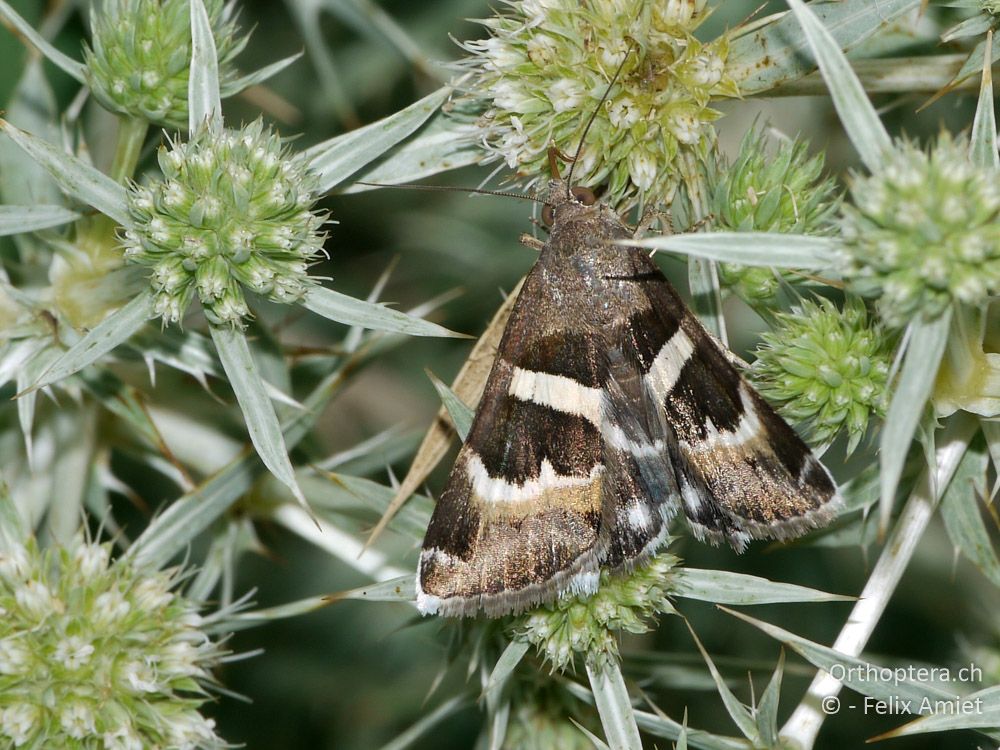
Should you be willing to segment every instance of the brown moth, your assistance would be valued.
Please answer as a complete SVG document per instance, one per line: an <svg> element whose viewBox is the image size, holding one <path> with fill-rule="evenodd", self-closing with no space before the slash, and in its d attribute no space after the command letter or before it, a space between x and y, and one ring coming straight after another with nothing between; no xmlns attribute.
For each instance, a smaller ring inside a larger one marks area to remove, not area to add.
<svg viewBox="0 0 1000 750"><path fill-rule="evenodd" d="M594 593L602 569L629 569L645 561L667 538L668 522L680 507L696 537L714 543L725 541L741 552L751 539L789 539L831 520L839 497L833 479L798 436L751 387L684 303L645 250L613 244L633 235L617 215L587 191L554 179L549 185L546 212L552 231L516 300L470 430L431 519L422 548L417 579L417 603L421 613L460 616L513 614L566 593Z"/></svg>

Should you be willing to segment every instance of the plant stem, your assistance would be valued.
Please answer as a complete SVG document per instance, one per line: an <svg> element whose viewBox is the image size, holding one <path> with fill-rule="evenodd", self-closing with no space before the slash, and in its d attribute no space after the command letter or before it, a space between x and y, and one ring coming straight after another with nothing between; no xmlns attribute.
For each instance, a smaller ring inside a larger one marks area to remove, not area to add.
<svg viewBox="0 0 1000 750"><path fill-rule="evenodd" d="M117 223L102 213L82 219L78 224L79 237L77 245L89 255L90 266L103 272L107 272L122 265L121 251L117 249L116 231ZM133 176L148 128L148 123L143 120L122 117L118 119L119 126L115 153L109 176L117 183L123 184Z"/></svg>
<svg viewBox="0 0 1000 750"><path fill-rule="evenodd" d="M115 155L110 174L111 178L119 183L123 183L134 175L135 171L148 128L148 122L140 119L121 117L119 121L119 129Z"/></svg>
<svg viewBox="0 0 1000 750"><path fill-rule="evenodd" d="M854 657L859 656L878 623L916 548L936 508L938 501L951 479L979 426L978 420L961 411L951 419L939 442L935 454L935 465L925 469L906 503L858 600L833 645L836 651ZM826 715L821 708L822 698L839 694L843 684L826 672L820 671L813 680L806 694L782 729L780 735L784 746L807 750L812 748Z"/></svg>

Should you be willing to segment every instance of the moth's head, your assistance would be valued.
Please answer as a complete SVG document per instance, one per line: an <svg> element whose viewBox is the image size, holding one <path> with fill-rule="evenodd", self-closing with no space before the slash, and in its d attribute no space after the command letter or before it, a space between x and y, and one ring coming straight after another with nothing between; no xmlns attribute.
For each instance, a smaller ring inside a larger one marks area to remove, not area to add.
<svg viewBox="0 0 1000 750"><path fill-rule="evenodd" d="M582 244L589 245L609 239L616 239L630 235L620 218L612 209L598 199L593 191L587 188L578 186L569 186L564 180L554 179L549 182L542 213L542 221L550 230L552 237L572 233Z"/></svg>
<svg viewBox="0 0 1000 750"><path fill-rule="evenodd" d="M544 199L545 203L542 213L542 221L548 227L552 227L574 217L594 214L601 209L595 193L588 188L577 186L570 187L562 179L553 179L549 181L547 192Z"/></svg>

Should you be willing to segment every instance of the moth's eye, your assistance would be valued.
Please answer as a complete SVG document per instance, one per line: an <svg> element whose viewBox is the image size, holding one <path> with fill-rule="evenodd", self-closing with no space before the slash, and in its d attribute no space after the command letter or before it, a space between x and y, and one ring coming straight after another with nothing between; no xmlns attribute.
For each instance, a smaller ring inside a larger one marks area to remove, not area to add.
<svg viewBox="0 0 1000 750"><path fill-rule="evenodd" d="M571 192L576 201L586 206L593 205L596 201L596 197L592 191L583 187L573 187Z"/></svg>
<svg viewBox="0 0 1000 750"><path fill-rule="evenodd" d="M552 226L554 219L554 213L552 205L546 203L543 207L541 215L543 223L547 226Z"/></svg>

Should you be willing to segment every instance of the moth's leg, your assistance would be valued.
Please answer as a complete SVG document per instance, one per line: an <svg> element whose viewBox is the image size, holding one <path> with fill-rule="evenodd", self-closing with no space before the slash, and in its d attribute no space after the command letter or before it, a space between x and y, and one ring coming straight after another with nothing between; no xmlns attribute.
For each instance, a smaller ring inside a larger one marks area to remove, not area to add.
<svg viewBox="0 0 1000 750"><path fill-rule="evenodd" d="M688 232L696 232L700 231L713 221L715 217L713 214L706 214L688 229Z"/></svg>
<svg viewBox="0 0 1000 750"><path fill-rule="evenodd" d="M522 233L519 238L519 242L523 245L540 252L545 246L545 242L527 233Z"/></svg>
<svg viewBox="0 0 1000 750"><path fill-rule="evenodd" d="M663 211L653 208L649 208L643 214L633 236L637 239L641 238L658 222L661 224L664 234L671 235L675 233L672 218L669 212Z"/></svg>

